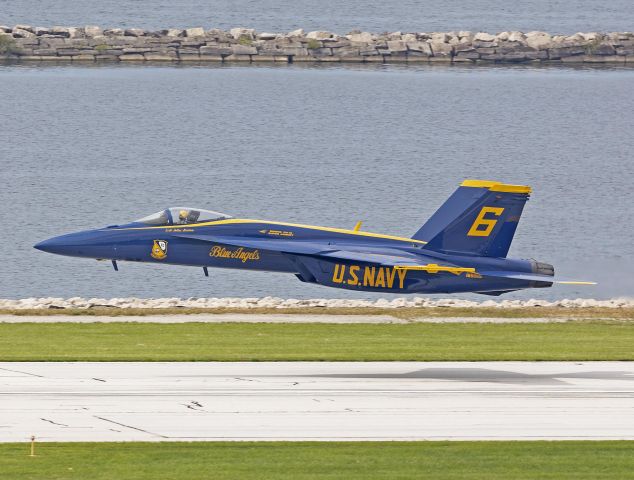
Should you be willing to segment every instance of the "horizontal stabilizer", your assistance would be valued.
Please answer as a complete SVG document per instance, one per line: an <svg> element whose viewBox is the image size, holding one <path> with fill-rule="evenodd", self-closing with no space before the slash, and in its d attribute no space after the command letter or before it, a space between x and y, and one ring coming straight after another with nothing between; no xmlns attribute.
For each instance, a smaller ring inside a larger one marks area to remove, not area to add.
<svg viewBox="0 0 634 480"><path fill-rule="evenodd" d="M533 281L553 283L575 285L596 285L596 282L588 281L560 280L555 279L555 277L546 275L533 274L525 272L494 271L493 271L480 271L479 274L484 277L493 277L510 279L528 281Z"/></svg>
<svg viewBox="0 0 634 480"><path fill-rule="evenodd" d="M384 251L379 253L368 251L363 251L341 250L337 249L330 252L324 252L319 255L322 257L331 258L335 260L344 260L365 263L372 263L387 266L404 265L414 267L422 264L420 257L409 256L403 252L394 252L394 254L384 253L387 249L381 249Z"/></svg>

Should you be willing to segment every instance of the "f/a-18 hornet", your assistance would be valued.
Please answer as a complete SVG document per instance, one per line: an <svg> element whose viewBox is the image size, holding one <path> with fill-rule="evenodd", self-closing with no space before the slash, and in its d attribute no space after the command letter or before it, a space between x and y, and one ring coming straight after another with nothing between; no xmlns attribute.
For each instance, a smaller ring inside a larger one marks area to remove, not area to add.
<svg viewBox="0 0 634 480"><path fill-rule="evenodd" d="M215 267L291 273L303 282L354 290L396 293L444 293L471 292L493 295L529 288L551 287L554 283L589 284L593 282L556 282L553 265L533 260L507 258L507 254L525 204L532 190L527 186L506 184L494 181L466 180L411 238L364 232L359 221L353 230L240 218L202 209L177 207L168 209L124 225L117 225L54 237L35 245L36 249L63 255L111 260L116 271L118 261L148 262L202 267L208 276L208 267Z"/></svg>

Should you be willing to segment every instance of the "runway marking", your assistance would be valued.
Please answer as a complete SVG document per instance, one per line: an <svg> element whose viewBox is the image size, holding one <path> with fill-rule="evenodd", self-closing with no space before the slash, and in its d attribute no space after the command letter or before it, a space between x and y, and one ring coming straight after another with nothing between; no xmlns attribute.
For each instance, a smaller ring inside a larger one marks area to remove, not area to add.
<svg viewBox="0 0 634 480"><path fill-rule="evenodd" d="M125 424L109 419L95 415L93 417L98 419L118 425L126 428L138 431L154 436L165 439L170 438L163 435L154 433L140 428Z"/></svg>
<svg viewBox="0 0 634 480"><path fill-rule="evenodd" d="M44 378L44 376L31 373L22 371L5 368L0 368L0 370L16 373L18 373L26 375L40 378Z"/></svg>
<svg viewBox="0 0 634 480"><path fill-rule="evenodd" d="M41 418L42 421L48 422L54 425L62 426L63 427L69 427L69 425L56 422L52 420L44 418Z"/></svg>

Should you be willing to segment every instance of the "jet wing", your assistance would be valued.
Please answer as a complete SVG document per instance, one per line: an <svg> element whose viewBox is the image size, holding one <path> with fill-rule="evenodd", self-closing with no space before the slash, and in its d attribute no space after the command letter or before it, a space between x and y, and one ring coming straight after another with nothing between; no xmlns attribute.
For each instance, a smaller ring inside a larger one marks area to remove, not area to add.
<svg viewBox="0 0 634 480"><path fill-rule="evenodd" d="M494 277L512 280L533 281L577 285L595 285L595 282L556 279L550 276L534 274L527 272L499 271L479 271L474 268L430 263L431 258L391 248L377 248L339 244L332 244L327 242L262 238L255 238L236 236L219 236L194 233L175 233L176 236L212 243L216 243L241 247L275 251L290 254L318 257L335 261L352 261L362 263L368 263L405 270L416 270L425 271L429 273L478 274L484 277Z"/></svg>
<svg viewBox="0 0 634 480"><path fill-rule="evenodd" d="M260 239L247 237L233 236L220 236L191 233L176 233L175 236L207 242L257 249L278 251L286 253L292 253L306 255L314 255L335 250L332 245L322 242L313 242L309 241L276 239L264 238Z"/></svg>
<svg viewBox="0 0 634 480"><path fill-rule="evenodd" d="M336 261L354 261L364 263L371 263L384 266L421 269L429 264L424 256L407 253L401 250L390 248L377 248L339 244L332 244L327 242L261 238L256 238L236 236L220 236L191 233L172 233L176 236L207 242L257 249L277 251L290 254L315 256Z"/></svg>
<svg viewBox="0 0 634 480"><path fill-rule="evenodd" d="M376 248L364 246L339 244L333 244L328 242L244 237L238 236L220 236L191 233L176 233L178 237L194 239L202 241L256 249L276 251L289 254L317 257L334 261L349 261L363 263L369 263L402 270L410 270L425 271L432 274L441 273L450 273L459 275L463 273L528 281L555 282L553 277L522 272L494 271L481 272L471 267L462 267L451 264L441 265L433 262L432 258L388 247ZM558 282L556 283L592 284L592 282Z"/></svg>

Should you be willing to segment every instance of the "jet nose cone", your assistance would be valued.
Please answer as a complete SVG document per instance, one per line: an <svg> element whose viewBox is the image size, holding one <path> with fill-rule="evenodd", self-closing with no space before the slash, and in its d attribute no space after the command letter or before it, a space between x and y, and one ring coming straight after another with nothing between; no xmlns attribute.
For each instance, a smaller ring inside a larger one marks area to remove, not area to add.
<svg viewBox="0 0 634 480"><path fill-rule="evenodd" d="M103 232L96 230L90 230L58 236L45 240L34 245L34 248L45 252L62 255L78 257L99 258L109 258L112 256L114 245L111 239L106 236Z"/></svg>
<svg viewBox="0 0 634 480"><path fill-rule="evenodd" d="M33 248L43 251L47 252L49 247L49 240L44 240L34 245Z"/></svg>
<svg viewBox="0 0 634 480"><path fill-rule="evenodd" d="M50 253L61 254L65 253L64 250L68 247L68 243L65 240L63 235L58 237L53 237L49 239L40 242L34 245L34 248L42 251Z"/></svg>

